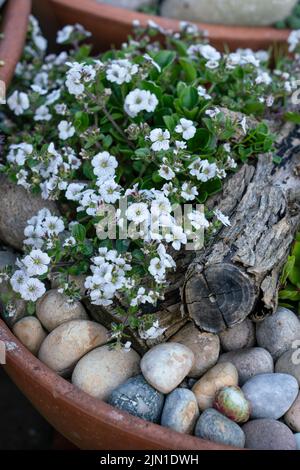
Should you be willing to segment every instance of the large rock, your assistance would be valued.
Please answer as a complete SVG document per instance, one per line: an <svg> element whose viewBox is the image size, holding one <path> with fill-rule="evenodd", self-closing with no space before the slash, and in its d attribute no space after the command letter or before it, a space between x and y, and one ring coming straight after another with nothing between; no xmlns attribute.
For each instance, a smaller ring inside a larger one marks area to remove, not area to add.
<svg viewBox="0 0 300 470"><path fill-rule="evenodd" d="M295 378L286 374L273 373L275 374L263 374L252 377L242 388L243 391L246 398L251 404L251 418L254 419L266 418L275 420L281 418L290 408L297 397L299 389L298 384Z"/></svg>
<svg viewBox="0 0 300 470"><path fill-rule="evenodd" d="M82 390L92 396L106 401L114 390L131 377L137 375L140 371L139 365L140 361L140 357L137 352L132 349L128 351L121 347L112 348L109 344L98 348L85 355L78 363L75 368L72 375L72 383Z"/></svg>
<svg viewBox="0 0 300 470"><path fill-rule="evenodd" d="M300 450L300 433L298 433L294 434L294 435L296 442L297 450Z"/></svg>
<svg viewBox="0 0 300 470"><path fill-rule="evenodd" d="M67 321L79 319L88 320L88 316L83 306L79 301L69 302L67 297L56 290L58 289L52 289L48 291L37 301L36 314L43 326L50 332Z"/></svg>
<svg viewBox="0 0 300 470"><path fill-rule="evenodd" d="M39 196L26 191L23 187L9 181L5 175L0 175L0 240L17 249L22 251L24 236L24 230L27 225L27 220L36 215L38 211L45 207L49 209L52 213L58 214L58 210L54 202L44 200Z"/></svg>
<svg viewBox="0 0 300 470"><path fill-rule="evenodd" d="M244 433L238 424L235 423L214 409L207 409L201 415L196 425L195 434L198 437L221 444L242 448L245 446L245 437Z"/></svg>
<svg viewBox="0 0 300 470"><path fill-rule="evenodd" d="M194 355L192 351L184 345L177 343L167 343L163 344L159 344L148 351L143 357L141 361L141 369L145 378L154 388L163 393L169 393L177 387L188 374L193 366L194 362Z"/></svg>
<svg viewBox="0 0 300 470"><path fill-rule="evenodd" d="M191 322L186 325L176 334L172 337L170 341L180 343L186 346L193 351L195 357L195 361L193 366L189 373L189 377L198 378L202 375L209 369L216 364L219 356L220 348L220 341L218 336L214 334L202 332Z"/></svg>
<svg viewBox="0 0 300 470"><path fill-rule="evenodd" d="M192 391L182 388L176 389L167 396L161 419L161 425L169 428L181 433L185 433L189 434L193 432L196 421L199 415L199 411L196 398Z"/></svg>
<svg viewBox="0 0 300 470"><path fill-rule="evenodd" d="M44 331L40 322L36 317L28 316L24 317L16 323L13 328L13 332L15 335L29 350L31 352L35 355L39 352L40 347L46 336L46 332Z"/></svg>
<svg viewBox="0 0 300 470"><path fill-rule="evenodd" d="M131 378L114 390L111 394L108 400L108 403L117 408L127 412L142 419L159 424L164 402L164 395L156 390L148 384L141 374Z"/></svg>
<svg viewBox="0 0 300 470"><path fill-rule="evenodd" d="M212 369L211 369L193 386L192 390L196 396L199 408L202 411L213 406L214 399L217 392L224 387L229 386L238 386L238 374L237 370L233 364L229 363L216 364Z"/></svg>
<svg viewBox="0 0 300 470"><path fill-rule="evenodd" d="M287 412L284 417L284 419L287 425L295 432L300 432L300 393L299 393L296 400L295 401Z"/></svg>
<svg viewBox="0 0 300 470"><path fill-rule="evenodd" d="M99 2L108 4L113 6L118 7L124 8L132 10L137 10L144 7L148 7L153 6L157 4L157 0L95 0Z"/></svg>
<svg viewBox="0 0 300 470"><path fill-rule="evenodd" d="M255 346L255 329L254 324L251 320L247 319L239 324L220 333L220 339L222 348L225 352L237 350L245 348L249 348Z"/></svg>
<svg viewBox="0 0 300 470"><path fill-rule="evenodd" d="M281 356L280 357L276 363L275 368L275 372L289 374L296 378L298 382L298 383L300 387L300 358L299 349L291 349L287 351Z"/></svg>
<svg viewBox="0 0 300 470"><path fill-rule="evenodd" d="M270 25L289 16L293 8L298 0L208 0L165 0L162 5L162 15L183 20L197 21L233 25Z"/></svg>
<svg viewBox="0 0 300 470"><path fill-rule="evenodd" d="M295 341L300 340L300 323L298 317L293 312L280 306L274 314L268 317L262 322L257 324L257 329L256 333L258 345L266 349L271 353L272 357L276 360L285 352L293 347Z"/></svg>
<svg viewBox="0 0 300 470"><path fill-rule="evenodd" d="M73 320L62 324L50 333L43 342L39 351L39 359L43 362L50 368L59 374L65 376L69 375L80 358L93 349L104 344L108 341L108 337L106 328L95 322L84 320Z"/></svg>
<svg viewBox="0 0 300 470"><path fill-rule="evenodd" d="M262 348L247 348L222 354L219 359L219 363L228 362L232 363L236 368L238 372L239 376L239 384L242 385L252 377L259 374L266 373L272 373L274 370L274 366L272 357L268 351Z"/></svg>
<svg viewBox="0 0 300 470"><path fill-rule="evenodd" d="M284 424L273 419L256 419L245 424L242 428L246 437L245 447L254 450L296 450L296 440L291 430Z"/></svg>

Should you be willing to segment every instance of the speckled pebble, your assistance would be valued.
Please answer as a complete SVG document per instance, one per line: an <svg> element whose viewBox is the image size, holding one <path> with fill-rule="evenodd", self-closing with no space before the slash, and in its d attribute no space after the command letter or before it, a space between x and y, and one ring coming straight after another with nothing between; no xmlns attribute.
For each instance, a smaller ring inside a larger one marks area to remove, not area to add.
<svg viewBox="0 0 300 470"><path fill-rule="evenodd" d="M300 450L300 433L298 433L294 434L294 435L296 442L297 450Z"/></svg>
<svg viewBox="0 0 300 470"><path fill-rule="evenodd" d="M285 415L284 418L286 424L295 432L300 432L300 393L299 393L296 399Z"/></svg>
<svg viewBox="0 0 300 470"><path fill-rule="evenodd" d="M156 390L148 384L141 374L132 378L131 378L114 390L108 399L108 403L117 408L148 421L156 423L160 421L161 414L164 402L164 395Z"/></svg>
<svg viewBox="0 0 300 470"><path fill-rule="evenodd" d="M159 391L166 394L169 393L177 387L189 373L194 363L194 355L192 351L184 345L177 343L165 343L156 346L149 350L143 357L141 361L141 370L146 380L155 388Z"/></svg>
<svg viewBox="0 0 300 470"><path fill-rule="evenodd" d="M185 389L176 389L167 396L161 419L161 425L172 429L178 432L188 434L192 433L197 419L199 415L199 411L196 397L192 391Z"/></svg>
<svg viewBox="0 0 300 470"><path fill-rule="evenodd" d="M271 419L256 419L245 424L242 428L246 437L245 447L249 449L258 450L296 450L296 440L292 432L284 423Z"/></svg>
<svg viewBox="0 0 300 470"><path fill-rule="evenodd" d="M291 310L281 307L280 306L274 314L268 317L262 322L257 324L256 334L258 345L266 349L271 353L272 357L276 360L285 352L293 347L293 342L300 339L300 322L298 318Z"/></svg>
<svg viewBox="0 0 300 470"><path fill-rule="evenodd" d="M247 348L222 354L219 359L219 363L228 362L232 363L236 368L238 372L239 376L239 383L241 386L252 377L259 374L266 373L272 373L274 370L274 366L273 359L270 353L265 349L258 347L254 348Z"/></svg>
<svg viewBox="0 0 300 470"><path fill-rule="evenodd" d="M275 371L279 373L285 373L291 375L296 378L300 387L300 355L299 344L297 349L290 349L280 356L280 357L276 363L275 367Z"/></svg>
<svg viewBox="0 0 300 470"><path fill-rule="evenodd" d="M245 436L240 426L229 419L214 409L207 409L201 415L196 425L195 434L198 437L221 444L243 448L245 444Z"/></svg>
<svg viewBox="0 0 300 470"><path fill-rule="evenodd" d="M246 398L251 403L251 419L257 419L262 418L277 419L281 418L289 409L297 397L299 390L298 384L295 378L286 374L273 373L275 374L262 374L251 378L242 388Z"/></svg>
<svg viewBox="0 0 300 470"><path fill-rule="evenodd" d="M253 322L247 318L247 319L235 326L224 331L219 335L221 343L222 348L225 352L238 350L245 348L250 348L254 346L256 341L255 334L255 327Z"/></svg>

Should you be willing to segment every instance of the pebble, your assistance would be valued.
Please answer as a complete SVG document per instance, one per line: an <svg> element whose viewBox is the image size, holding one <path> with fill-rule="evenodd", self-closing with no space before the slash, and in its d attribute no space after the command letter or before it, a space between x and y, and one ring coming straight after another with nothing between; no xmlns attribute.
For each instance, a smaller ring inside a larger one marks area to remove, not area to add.
<svg viewBox="0 0 300 470"><path fill-rule="evenodd" d="M245 444L245 436L243 431L238 424L235 423L214 409L207 409L201 415L196 425L195 431L195 435L200 438L215 442L220 444L243 448Z"/></svg>
<svg viewBox="0 0 300 470"><path fill-rule="evenodd" d="M271 419L256 419L245 424L242 428L246 437L245 447L249 449L258 450L296 450L296 440L292 432L284 423Z"/></svg>
<svg viewBox="0 0 300 470"><path fill-rule="evenodd" d="M214 334L201 332L192 322L190 322L182 328L179 332L172 337L170 341L182 344L186 346L193 351L195 357L195 361L193 366L189 373L189 377L199 378L209 369L217 363L220 351L220 341L218 336Z"/></svg>
<svg viewBox="0 0 300 470"><path fill-rule="evenodd" d="M237 370L233 364L229 363L223 363L216 365L205 374L200 380L196 382L192 389L197 399L198 405L201 411L202 411L208 408L212 408L214 399L217 391L226 386L238 386L238 374Z"/></svg>
<svg viewBox="0 0 300 470"><path fill-rule="evenodd" d="M300 393L299 393L296 399L290 408L285 415L284 418L285 423L295 432L300 432Z"/></svg>
<svg viewBox="0 0 300 470"><path fill-rule="evenodd" d="M169 343L159 344L148 351L143 357L141 361L141 370L146 380L155 388L159 391L165 394L169 393L177 387L189 373L194 363L194 353L188 348L180 343Z"/></svg>
<svg viewBox="0 0 300 470"><path fill-rule="evenodd" d="M137 376L129 379L113 391L108 400L109 404L142 419L155 423L159 423L164 403L164 395L156 390L148 384L141 374Z"/></svg>
<svg viewBox="0 0 300 470"><path fill-rule="evenodd" d="M248 421L250 416L250 403L246 399L242 391L239 387L224 387L217 392L215 398L213 406L220 412L235 422L240 423L244 423Z"/></svg>
<svg viewBox="0 0 300 470"><path fill-rule="evenodd" d="M0 175L0 198L1 202L0 209L0 239L5 243L19 250L23 250L24 230L27 225L27 221L32 217L40 210L45 207L49 209L54 214L58 214L58 210L54 202L43 200L40 195L35 195L25 190L23 187L12 182L4 175Z"/></svg>
<svg viewBox="0 0 300 470"><path fill-rule="evenodd" d="M140 362L140 356L132 348L128 351L123 348L113 348L109 345L105 345L94 350L87 354L79 361L74 370L72 376L72 383L79 388L92 396L103 400L107 400L113 391L131 377L139 374L140 370L139 364Z"/></svg>
<svg viewBox="0 0 300 470"><path fill-rule="evenodd" d="M300 322L297 316L292 311L280 306L274 314L268 317L262 322L257 324L256 334L258 345L266 349L271 353L272 357L276 360L285 352L293 347L293 342L300 339Z"/></svg>
<svg viewBox="0 0 300 470"><path fill-rule="evenodd" d="M266 373L271 373L274 371L274 367L273 358L267 350L262 348L257 347L255 348L248 348L230 352L222 354L219 359L219 363L228 362L232 363L236 368L238 372L239 376L239 384L242 385L252 377L259 374Z"/></svg>
<svg viewBox="0 0 300 470"><path fill-rule="evenodd" d="M15 335L27 349L35 355L37 354L39 350L42 343L47 335L42 326L39 320L35 317L27 316L18 321L13 327L13 332Z"/></svg>
<svg viewBox="0 0 300 470"><path fill-rule="evenodd" d="M300 450L300 433L298 433L294 434L294 435L296 442L297 450Z"/></svg>
<svg viewBox="0 0 300 470"><path fill-rule="evenodd" d="M59 326L50 333L43 342L39 351L39 359L43 362L50 368L59 374L65 376L69 375L80 358L93 349L104 344L108 341L107 329L101 325L95 322L84 320L72 320Z"/></svg>
<svg viewBox="0 0 300 470"><path fill-rule="evenodd" d="M239 350L245 348L250 348L254 346L256 341L255 334L255 328L254 324L251 320L247 319L231 328L225 330L219 335L222 348L225 352Z"/></svg>
<svg viewBox="0 0 300 470"><path fill-rule="evenodd" d="M169 428L180 433L192 434L195 424L199 416L199 411L196 398L193 392L187 389L177 388L167 396L163 410L161 421L161 425Z"/></svg>
<svg viewBox="0 0 300 470"><path fill-rule="evenodd" d="M300 358L299 349L291 349L287 351L281 356L280 357L276 363L275 367L275 371L279 373L284 373L289 374L296 378L298 382L298 383L300 387Z"/></svg>
<svg viewBox="0 0 300 470"><path fill-rule="evenodd" d="M271 25L280 20L282 20L289 16L293 8L298 0L250 0L208 0L165 0L162 5L161 12L163 16L185 20L230 25L245 25L256 26Z"/></svg>
<svg viewBox="0 0 300 470"><path fill-rule="evenodd" d="M299 389L298 384L295 378L286 374L273 373L275 374L261 374L251 378L242 388L246 398L251 403L251 419L257 419L262 418L277 419L281 418L289 409L297 397Z"/></svg>
<svg viewBox="0 0 300 470"><path fill-rule="evenodd" d="M38 300L36 307L36 314L43 326L50 332L62 324L68 321L77 319L88 320L88 316L82 304L78 301L75 301L69 304L67 297L56 290L58 289L51 289L44 294L42 298Z"/></svg>

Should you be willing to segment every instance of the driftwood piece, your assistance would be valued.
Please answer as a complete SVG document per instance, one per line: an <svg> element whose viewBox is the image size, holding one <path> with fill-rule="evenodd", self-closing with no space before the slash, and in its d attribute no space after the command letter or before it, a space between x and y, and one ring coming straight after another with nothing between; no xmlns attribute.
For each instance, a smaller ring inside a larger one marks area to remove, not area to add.
<svg viewBox="0 0 300 470"><path fill-rule="evenodd" d="M157 311L144 313L153 313L163 331L162 334L152 339L142 339L137 332L127 328L127 332L135 348L142 352L156 344L169 339L191 318L200 329L216 333L242 321L246 317L257 312L264 314L272 313L277 308L277 295L279 275L286 259L297 228L300 223L300 179L298 173L300 158L300 129L290 125L285 125L278 136L278 154L283 158L280 165L274 163L271 155L262 155L253 165L245 164L224 183L223 190L208 201L210 209L218 208L231 219L231 226L220 231L201 252L181 252L177 261L178 269L174 277L170 279L170 286L166 292L165 300L158 307ZM87 305L95 319L110 327L112 322L120 323L122 319L116 313L116 304L108 309L93 306Z"/></svg>

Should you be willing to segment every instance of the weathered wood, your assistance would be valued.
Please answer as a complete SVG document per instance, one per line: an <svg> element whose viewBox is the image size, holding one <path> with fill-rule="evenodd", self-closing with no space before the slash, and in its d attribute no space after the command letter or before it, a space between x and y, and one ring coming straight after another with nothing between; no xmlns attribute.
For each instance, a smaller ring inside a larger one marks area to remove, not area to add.
<svg viewBox="0 0 300 470"><path fill-rule="evenodd" d="M184 304L187 313L201 329L213 332L219 332L242 321L246 316L255 313L255 309L263 315L274 312L277 306L277 292L279 276L300 222L300 180L295 170L300 161L300 129L286 124L278 138L279 148L278 154L282 156L282 162L279 166L273 163L272 155L261 155L248 183L244 184L245 192L233 211L229 211L228 200L220 203L228 209L224 211L231 218L231 227L225 228L211 246L196 257L188 270L184 287ZM234 180L229 180L226 190L234 192Z"/></svg>

